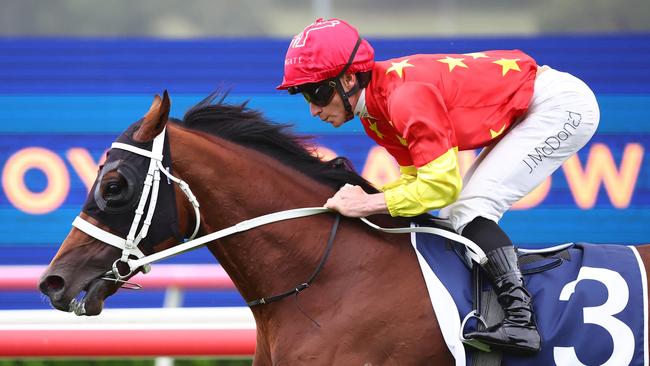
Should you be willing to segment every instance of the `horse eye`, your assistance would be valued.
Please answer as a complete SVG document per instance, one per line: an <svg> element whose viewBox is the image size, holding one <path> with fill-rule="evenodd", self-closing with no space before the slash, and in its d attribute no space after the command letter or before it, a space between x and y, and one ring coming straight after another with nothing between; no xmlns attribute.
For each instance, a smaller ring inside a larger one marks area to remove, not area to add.
<svg viewBox="0 0 650 366"><path fill-rule="evenodd" d="M108 184L107 185L104 192L106 196L112 196L120 194L120 193L122 189L121 185L116 182L112 182Z"/></svg>
<svg viewBox="0 0 650 366"><path fill-rule="evenodd" d="M112 203L117 203L117 201L121 201L124 197L121 196L124 192L124 188L125 184L122 180L111 180L113 181L106 182L102 189L102 197L107 201L115 201Z"/></svg>

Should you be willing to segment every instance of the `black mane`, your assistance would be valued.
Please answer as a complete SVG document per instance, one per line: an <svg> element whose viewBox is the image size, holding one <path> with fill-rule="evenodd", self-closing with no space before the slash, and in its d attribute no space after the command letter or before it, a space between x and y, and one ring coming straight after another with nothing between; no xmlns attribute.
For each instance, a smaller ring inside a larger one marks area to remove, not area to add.
<svg viewBox="0 0 650 366"><path fill-rule="evenodd" d="M368 193L379 192L371 184L351 169L340 159L324 162L312 154L314 147L309 141L312 137L298 136L289 131L290 125L274 123L268 120L259 112L247 107L245 103L238 105L224 103L227 94L222 94L220 99L216 103L212 103L221 93L214 92L195 106L188 110L180 124L187 128L208 133L264 153L320 182L337 189L347 183L361 186Z"/></svg>

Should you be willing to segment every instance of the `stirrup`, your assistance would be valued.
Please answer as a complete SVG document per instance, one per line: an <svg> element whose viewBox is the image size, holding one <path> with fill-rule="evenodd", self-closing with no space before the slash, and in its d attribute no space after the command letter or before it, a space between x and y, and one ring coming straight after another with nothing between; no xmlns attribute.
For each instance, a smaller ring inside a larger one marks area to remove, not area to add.
<svg viewBox="0 0 650 366"><path fill-rule="evenodd" d="M482 352L486 352L487 353L492 352L490 345L479 340L470 338L466 338L464 334L464 329L466 324L470 319L474 318L479 322L487 329L487 325L484 319L480 314L475 311L472 311L466 315L461 324L459 337L460 337L462 343L466 345L476 349Z"/></svg>

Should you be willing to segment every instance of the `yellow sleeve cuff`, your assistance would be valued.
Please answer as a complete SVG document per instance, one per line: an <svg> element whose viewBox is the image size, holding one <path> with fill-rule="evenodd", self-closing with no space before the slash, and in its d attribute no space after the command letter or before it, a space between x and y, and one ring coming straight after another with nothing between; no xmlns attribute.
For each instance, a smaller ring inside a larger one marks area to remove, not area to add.
<svg viewBox="0 0 650 366"><path fill-rule="evenodd" d="M416 216L425 212L447 206L456 200L462 188L462 181L457 160L457 148L452 148L435 160L417 169L417 174L411 182L393 187L384 191L384 195L388 210L391 216L400 216L407 217Z"/></svg>
<svg viewBox="0 0 650 366"><path fill-rule="evenodd" d="M402 185L410 183L416 179L417 169L413 166L400 166L399 168L401 173L400 177L396 180L381 187L380 191L385 191L396 187Z"/></svg>

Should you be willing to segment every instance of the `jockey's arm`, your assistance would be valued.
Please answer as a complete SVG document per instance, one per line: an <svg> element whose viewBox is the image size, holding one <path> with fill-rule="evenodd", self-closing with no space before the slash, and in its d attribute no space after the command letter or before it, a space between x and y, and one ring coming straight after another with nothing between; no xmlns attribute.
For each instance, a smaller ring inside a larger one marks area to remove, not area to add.
<svg viewBox="0 0 650 366"><path fill-rule="evenodd" d="M345 216L354 217L363 217L375 214L388 214L405 217L416 216L428 211L446 206L456 200L461 189L462 183L458 167L455 147L437 159L417 169L415 175L410 175L390 184L390 188L385 190L381 193L367 194L360 186L345 185L331 198L326 202L325 207L336 210Z"/></svg>
<svg viewBox="0 0 650 366"><path fill-rule="evenodd" d="M456 149L452 148L437 159L417 169L417 174L412 181L386 189L383 193L388 212L393 216L400 216L407 217L416 216L431 210L447 206L456 200L462 187L462 181L458 166Z"/></svg>
<svg viewBox="0 0 650 366"><path fill-rule="evenodd" d="M454 127L448 114L444 99L438 89L429 84L412 82L403 84L391 94L389 103L390 117L395 128L402 133L407 142L408 153L416 170L414 179L383 190L388 211L393 216L415 216L431 210L447 206L458 198L462 185L462 180L458 164Z"/></svg>

